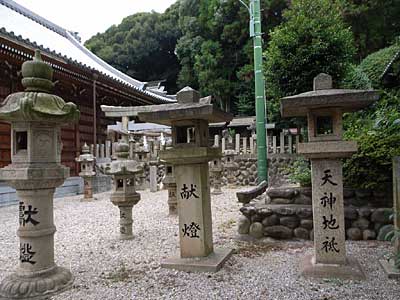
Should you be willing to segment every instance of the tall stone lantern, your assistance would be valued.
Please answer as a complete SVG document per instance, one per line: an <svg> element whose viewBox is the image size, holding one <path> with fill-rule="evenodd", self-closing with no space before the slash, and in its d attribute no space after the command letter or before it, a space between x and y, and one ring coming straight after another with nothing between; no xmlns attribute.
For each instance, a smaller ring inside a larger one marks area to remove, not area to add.
<svg viewBox="0 0 400 300"><path fill-rule="evenodd" d="M69 175L69 168L61 166L61 124L76 122L79 118L79 111L74 103L65 103L63 99L50 93L54 85L52 82L53 70L50 65L43 62L39 51L35 51L35 58L22 64L22 81L25 91L9 95L0 105L0 120L11 122L11 164L4 168L0 169L0 179L5 181L16 190L19 201L19 228L17 232L20 241L19 246L19 266L15 273L5 278L0 285L0 299L41 299L58 293L68 288L72 284L73 278L69 270L57 266L54 261L54 234L56 230L53 219L53 196L56 187L60 186Z"/></svg>
<svg viewBox="0 0 400 300"><path fill-rule="evenodd" d="M117 160L115 160L110 163L105 163L100 165L100 170L106 174L113 176L113 188L111 196L111 202L119 208L120 212L120 239L125 240L133 238L132 231L132 208L140 201L140 194L135 191L135 175L143 172L143 165L135 160L128 160L129 154L129 145L124 140L120 140L116 147L116 154Z"/></svg>
<svg viewBox="0 0 400 300"><path fill-rule="evenodd" d="M171 126L172 130L172 147L160 153L160 158L168 164L174 165L174 169L177 187L180 248L180 257L168 259L161 263L162 267L188 271L197 271L216 272L228 258L231 254L231 250L214 249L212 235L212 223L210 197L209 172L208 161L221 157L221 149L208 146L209 142L209 133L208 126L209 122L224 122L232 120L232 116L214 107L211 101L211 97L200 99L198 92L190 88L186 87L177 94L177 103L153 106L151 110L139 113L140 120ZM194 138L188 139L187 135L189 131L194 132Z"/></svg>
<svg viewBox="0 0 400 300"><path fill-rule="evenodd" d="M307 277L335 277L345 279L364 279L365 276L360 266L354 258L346 256L343 193L342 158L348 157L357 151L357 145L355 141L342 141L342 113L347 112L352 112L366 107L378 99L378 92L367 90L352 90L332 89L332 77L326 74L319 74L314 80L314 91L281 99L281 113L283 117L307 116L308 122L308 142L298 144L298 153L311 159L312 177L312 192L314 235L314 255L305 257L301 266L301 274Z"/></svg>
<svg viewBox="0 0 400 300"><path fill-rule="evenodd" d="M93 195L92 179L96 174L94 171L95 158L90 152L90 147L85 143L82 147L82 154L75 160L80 164L81 168L81 173L80 171L79 176L83 178L84 184L84 197L81 201L90 201L94 200Z"/></svg>

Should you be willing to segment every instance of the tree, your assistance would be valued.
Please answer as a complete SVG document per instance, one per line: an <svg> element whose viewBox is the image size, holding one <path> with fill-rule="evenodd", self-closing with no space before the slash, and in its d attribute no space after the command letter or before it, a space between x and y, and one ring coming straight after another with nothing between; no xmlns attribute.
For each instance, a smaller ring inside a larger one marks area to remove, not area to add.
<svg viewBox="0 0 400 300"><path fill-rule="evenodd" d="M177 88L176 83L179 70L179 64L175 52L176 43L181 34L178 24L179 18L179 1L177 3L168 8L164 14L154 13L138 13L127 17L117 26L111 26L105 33L97 34L86 42L85 46L93 52L116 68L132 77L142 81L147 81L165 79L167 80L167 89L172 92L176 92Z"/></svg>
<svg viewBox="0 0 400 300"><path fill-rule="evenodd" d="M284 22L276 27L271 34L271 38L265 56L266 61L265 66L266 87L268 100L267 109L270 121L280 121L279 106L279 98L312 90L313 78L321 72L330 74L336 83L342 79L354 56L355 50L351 31L343 23L339 6L330 0L293 0L290 8L284 12Z"/></svg>

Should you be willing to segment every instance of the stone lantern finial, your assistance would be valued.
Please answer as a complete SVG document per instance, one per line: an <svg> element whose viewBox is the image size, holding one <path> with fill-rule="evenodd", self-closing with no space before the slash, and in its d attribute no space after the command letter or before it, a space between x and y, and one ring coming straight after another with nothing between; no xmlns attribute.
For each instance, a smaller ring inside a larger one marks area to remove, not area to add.
<svg viewBox="0 0 400 300"><path fill-rule="evenodd" d="M43 61L39 50L35 50L35 54L33 60L27 61L22 64L22 70L21 68L23 78L22 80L22 84L25 88L25 91L46 92L50 93L54 86L54 83L52 82L53 76L53 70L51 66L47 64Z"/></svg>
<svg viewBox="0 0 400 300"><path fill-rule="evenodd" d="M179 91L177 94L177 99L178 103L198 103L200 99L200 95L199 92L187 86Z"/></svg>
<svg viewBox="0 0 400 300"><path fill-rule="evenodd" d="M83 154L87 154L90 153L90 148L87 144L86 141L85 143L82 147L82 152Z"/></svg>
<svg viewBox="0 0 400 300"><path fill-rule="evenodd" d="M313 89L314 91L321 90L332 89L333 85L332 84L332 76L329 75L324 73L320 73L314 78L313 85Z"/></svg>

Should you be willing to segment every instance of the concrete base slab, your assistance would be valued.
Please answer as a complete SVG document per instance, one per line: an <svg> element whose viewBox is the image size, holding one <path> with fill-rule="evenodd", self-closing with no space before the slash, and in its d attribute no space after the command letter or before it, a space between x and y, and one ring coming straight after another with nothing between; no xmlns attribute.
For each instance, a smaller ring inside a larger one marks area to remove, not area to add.
<svg viewBox="0 0 400 300"><path fill-rule="evenodd" d="M161 267L164 268L172 269L189 272L216 272L220 270L225 262L229 259L233 252L231 249L214 249L213 253L206 257L192 258L181 258L179 257L166 259L161 262Z"/></svg>
<svg viewBox="0 0 400 300"><path fill-rule="evenodd" d="M389 279L400 279L400 269L397 269L394 265L393 260L381 259L379 261L384 271L387 275Z"/></svg>
<svg viewBox="0 0 400 300"><path fill-rule="evenodd" d="M365 280L366 277L360 265L356 259L351 257L347 257L347 265L331 264L314 264L314 255L308 255L304 257L300 264L300 269L301 275L305 277L316 278L336 278L346 280Z"/></svg>

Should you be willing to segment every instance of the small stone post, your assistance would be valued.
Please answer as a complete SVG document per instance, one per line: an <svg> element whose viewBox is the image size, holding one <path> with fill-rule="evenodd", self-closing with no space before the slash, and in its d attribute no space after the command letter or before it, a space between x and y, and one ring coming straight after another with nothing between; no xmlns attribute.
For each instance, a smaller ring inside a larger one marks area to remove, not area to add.
<svg viewBox="0 0 400 300"><path fill-rule="evenodd" d="M225 168L227 171L227 187L231 188L235 188L236 186L236 179L235 175L236 165L234 160L235 154L236 153L232 150L226 150L225 153Z"/></svg>
<svg viewBox="0 0 400 300"><path fill-rule="evenodd" d="M342 158L350 156L358 150L356 142L342 140L342 114L347 111L353 111L365 107L379 98L375 91L345 90L332 90L332 76L321 74L314 79L314 92L283 98L281 102L282 117L307 116L309 142L298 144L298 153L311 159L314 242L315 253L311 256L306 256L301 265L301 275L308 277L328 278L333 277L344 279L366 279L360 266L354 258L346 256L343 193ZM281 137L281 151L283 143Z"/></svg>
<svg viewBox="0 0 400 300"><path fill-rule="evenodd" d="M96 144L95 147L95 152L96 154L95 156L98 160L100 157L100 148L99 144Z"/></svg>
<svg viewBox="0 0 400 300"><path fill-rule="evenodd" d="M168 192L168 197L169 215L177 215L177 207L176 182L174 174L174 167L171 165L166 165L166 172L165 177L163 181L164 186L167 188Z"/></svg>
<svg viewBox="0 0 400 300"><path fill-rule="evenodd" d="M243 154L246 155L247 153L247 137L243 137L242 139L243 145Z"/></svg>
<svg viewBox="0 0 400 300"><path fill-rule="evenodd" d="M250 152L251 154L255 154L254 149L254 140L252 136L250 138Z"/></svg>
<svg viewBox="0 0 400 300"><path fill-rule="evenodd" d="M93 177L97 174L93 171L95 162L95 158L90 152L89 146L85 143L83 147L82 148L82 154L75 160L79 163L81 167L81 171L78 175L83 178L84 184L84 196L82 200L80 201L92 201L94 200L93 195L93 190L92 183Z"/></svg>
<svg viewBox="0 0 400 300"><path fill-rule="evenodd" d="M219 135L215 135L214 138L214 147L219 147Z"/></svg>
<svg viewBox="0 0 400 300"><path fill-rule="evenodd" d="M224 152L226 148L226 138L224 137L222 137L221 142L222 153L224 153Z"/></svg>
<svg viewBox="0 0 400 300"><path fill-rule="evenodd" d="M19 239L19 266L14 273L4 278L0 285L0 299L41 299L48 298L69 288L72 284L73 278L69 270L56 266L54 259L54 234L56 230L53 213L53 197L56 187L60 186L69 175L69 169L61 164L61 125L79 121L79 111L74 103L65 103L63 99L51 93L54 86L52 81L53 75L53 70L50 65L43 62L39 51L37 49L33 61L25 61L22 66L22 83L26 92L20 92L9 95L0 105L0 120L11 123L11 164L4 168L0 169L0 179L5 181L16 190L19 201L19 228L17 232Z"/></svg>
<svg viewBox="0 0 400 300"><path fill-rule="evenodd" d="M104 144L100 144L100 158L103 158L104 160L105 156L105 145Z"/></svg>
<svg viewBox="0 0 400 300"><path fill-rule="evenodd" d="M149 176L150 186L150 192L156 192L158 191L157 174L157 165L155 164L151 161L149 165L150 172Z"/></svg>
<svg viewBox="0 0 400 300"><path fill-rule="evenodd" d="M133 239L132 230L132 208L140 201L140 194L137 193L135 187L135 175L143 172L143 166L141 163L134 160L129 160L129 146L123 139L117 144L115 154L117 159L109 163L104 163L100 165L100 169L104 174L113 176L113 190L111 196L111 202L119 208L120 212L120 239L124 240Z"/></svg>
<svg viewBox="0 0 400 300"><path fill-rule="evenodd" d="M235 134L235 151L238 156L240 153L240 134Z"/></svg>
<svg viewBox="0 0 400 300"><path fill-rule="evenodd" d="M110 140L106 140L106 158L109 159L111 158L111 142Z"/></svg>
<svg viewBox="0 0 400 300"><path fill-rule="evenodd" d="M160 106L155 105L153 109L145 112L139 112L139 120L147 122L154 122L172 127L172 147L160 153L160 158L168 164L174 165L174 169L177 187L179 223L180 257L165 260L161 263L162 267L194 272L192 271L214 272L218 271L231 254L231 250L214 250L212 234L212 221L209 178L209 161L221 156L221 149L213 147L208 147L209 132L208 125L210 121L217 122L226 122L232 119L232 116L218 109L210 103L211 97L200 101L199 93L188 87L180 91L177 95L177 104L168 104ZM187 131L188 126L194 128L194 135L188 144ZM185 104L183 108L180 104Z"/></svg>

